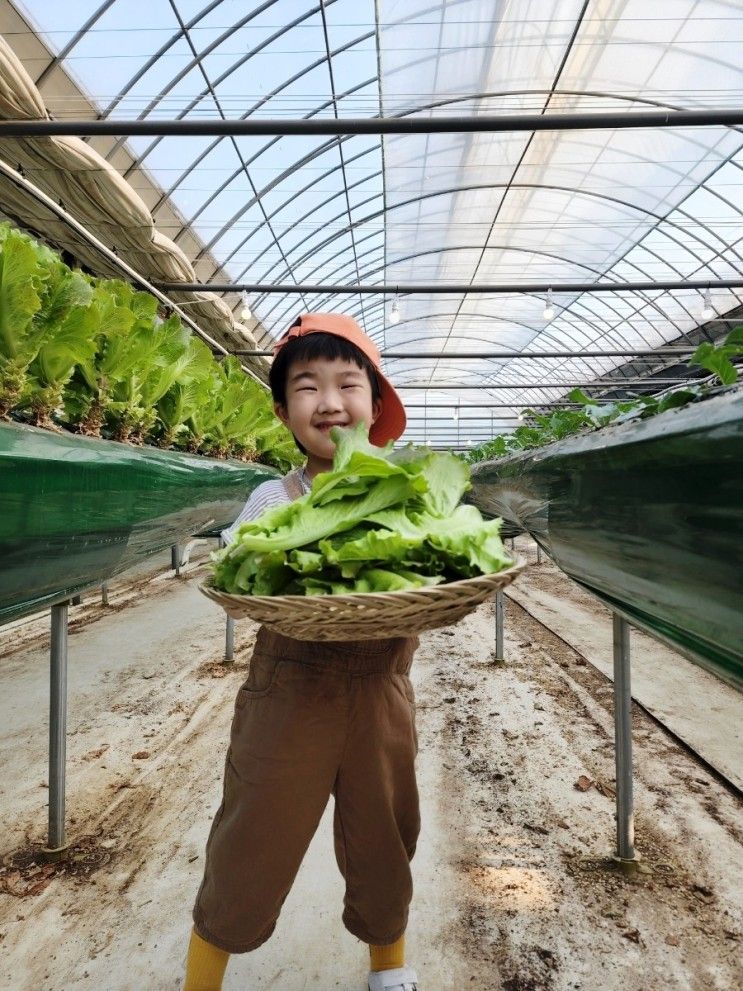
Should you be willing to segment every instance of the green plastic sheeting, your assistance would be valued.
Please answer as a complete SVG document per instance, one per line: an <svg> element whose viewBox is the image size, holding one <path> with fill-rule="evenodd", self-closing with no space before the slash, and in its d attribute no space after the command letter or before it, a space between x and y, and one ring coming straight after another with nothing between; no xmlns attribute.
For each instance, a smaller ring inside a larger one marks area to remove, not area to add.
<svg viewBox="0 0 743 991"><path fill-rule="evenodd" d="M280 475L274 468L214 460L198 456L81 437L9 423L0 425L0 624L65 598L118 574L154 552L180 542L197 533L224 528L236 518L250 492L261 482Z"/></svg>
<svg viewBox="0 0 743 991"><path fill-rule="evenodd" d="M727 389L692 406L568 439L535 451L473 466L471 500L484 512L504 518L528 531L548 552L561 569L635 624L653 633L738 688L743 690L743 389Z"/></svg>

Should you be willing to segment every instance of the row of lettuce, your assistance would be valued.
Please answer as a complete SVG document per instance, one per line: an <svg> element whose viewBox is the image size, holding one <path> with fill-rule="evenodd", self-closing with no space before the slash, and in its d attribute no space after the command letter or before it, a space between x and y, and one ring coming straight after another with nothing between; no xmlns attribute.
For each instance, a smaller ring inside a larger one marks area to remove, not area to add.
<svg viewBox="0 0 743 991"><path fill-rule="evenodd" d="M65 428L85 435L186 450L193 453L268 463L287 471L300 457L291 435L274 415L267 390L246 374L233 356L217 361L208 346L184 326L176 314L161 319L156 298L119 280L92 277L65 264L57 253L7 224L0 224L0 419L10 417L39 426Z"/></svg>
<svg viewBox="0 0 743 991"><path fill-rule="evenodd" d="M713 375L716 382L693 384L662 393L656 396L643 395L612 402L598 402L579 389L573 389L566 398L578 408L559 409L546 414L528 408L522 411L521 418L525 421L511 433L495 437L461 455L467 463L478 463L537 448L578 433L637 418L645 419L666 411L684 406L707 395L717 385L734 385L738 380L738 371L733 361L743 354L743 325L733 329L723 342L717 345L707 342L701 343L689 360L689 364L705 369Z"/></svg>

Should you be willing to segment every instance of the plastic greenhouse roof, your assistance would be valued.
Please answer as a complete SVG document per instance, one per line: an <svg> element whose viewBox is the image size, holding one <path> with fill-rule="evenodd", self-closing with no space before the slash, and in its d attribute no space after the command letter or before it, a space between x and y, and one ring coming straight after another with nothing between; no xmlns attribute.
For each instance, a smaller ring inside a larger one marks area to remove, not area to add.
<svg viewBox="0 0 743 991"><path fill-rule="evenodd" d="M743 135L737 127L682 128L392 135L123 138L107 145L109 159L123 141L138 162L128 177L134 186L145 173L176 209L160 232L182 244L187 231L201 244L190 260L211 259L236 283L491 283L560 285L568 282L709 280L715 313L729 316L743 301L743 290L715 288L716 281L741 276L743 245ZM55 119L80 117L79 107L59 85L60 72L72 77L104 118L369 117L595 112L741 107L743 87L743 6L721 0L628 0L620 4L567 0L451 0L444 2L376 0L251 0L153 0L136 8L125 0L69 0L64 5L31 0L15 4L56 57L23 61ZM636 379L639 366L622 357L582 357L581 352L644 349L690 341L702 321L702 290L552 293L554 316L545 315L546 293L401 295L399 323L390 322L390 296L268 293L251 296L250 305L265 331L258 343L267 346L302 309L352 312L383 350L416 351L436 358L385 358L385 371L411 405L407 438L454 444L510 428L519 409L565 398L564 382L587 382L618 369ZM457 360L461 352L502 350L570 352L574 358ZM465 425L438 406L478 406Z"/></svg>

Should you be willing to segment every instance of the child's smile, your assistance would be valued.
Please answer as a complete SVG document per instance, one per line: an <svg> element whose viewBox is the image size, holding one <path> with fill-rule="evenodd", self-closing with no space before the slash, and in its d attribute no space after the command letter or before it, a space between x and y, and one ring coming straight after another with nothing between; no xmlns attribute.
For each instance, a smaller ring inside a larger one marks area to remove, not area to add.
<svg viewBox="0 0 743 991"><path fill-rule="evenodd" d="M308 453L307 472L310 477L331 467L335 446L329 435L333 426L351 427L363 421L369 429L379 414L380 404L373 401L371 383L365 370L353 362L340 359L317 359L293 362L287 375L286 394L286 407L276 406L276 413Z"/></svg>

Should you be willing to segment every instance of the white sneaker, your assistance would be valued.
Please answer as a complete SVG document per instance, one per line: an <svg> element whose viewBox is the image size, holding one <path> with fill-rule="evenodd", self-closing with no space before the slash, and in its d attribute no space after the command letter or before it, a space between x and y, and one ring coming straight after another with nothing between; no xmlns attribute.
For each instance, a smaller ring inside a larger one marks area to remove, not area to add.
<svg viewBox="0 0 743 991"><path fill-rule="evenodd" d="M418 991L418 980L416 972L412 968L406 967L378 971L370 971L368 979L368 991Z"/></svg>

